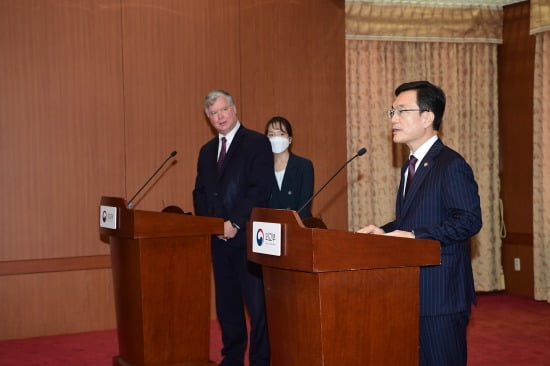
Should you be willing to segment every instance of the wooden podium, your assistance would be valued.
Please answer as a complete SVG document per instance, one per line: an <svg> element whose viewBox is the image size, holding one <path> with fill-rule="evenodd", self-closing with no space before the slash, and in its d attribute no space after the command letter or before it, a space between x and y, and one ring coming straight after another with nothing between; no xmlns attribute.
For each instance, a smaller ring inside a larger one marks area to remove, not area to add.
<svg viewBox="0 0 550 366"><path fill-rule="evenodd" d="M120 355L113 358L113 365L119 366L191 366L216 365L209 361L211 268L210 247L210 235L223 233L223 220L219 219L172 213L153 212L127 209L123 198L102 197L100 208L100 234L110 240L119 348ZM109 219L113 220L111 229L104 227Z"/></svg>
<svg viewBox="0 0 550 366"><path fill-rule="evenodd" d="M419 266L440 264L439 242L430 240L408 239L341 231L305 228L295 211L255 208L249 223L248 259L263 266L263 271L271 350L272 366L307 366L374 365L418 365L419 329ZM253 251L252 241L258 239L258 233L251 232L254 223L281 223L281 256L261 254Z"/></svg>

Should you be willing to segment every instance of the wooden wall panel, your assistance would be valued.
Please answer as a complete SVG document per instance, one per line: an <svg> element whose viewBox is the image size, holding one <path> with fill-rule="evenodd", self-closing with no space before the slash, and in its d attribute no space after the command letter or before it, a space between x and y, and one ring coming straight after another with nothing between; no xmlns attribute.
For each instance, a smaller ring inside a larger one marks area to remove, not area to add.
<svg viewBox="0 0 550 366"><path fill-rule="evenodd" d="M503 30L503 43L499 48L499 99L500 161L501 194L504 210L504 221L508 235L503 241L503 266L507 292L520 295L533 296L533 214L533 186L532 182L533 172L533 102L535 37L529 35L529 1L504 7ZM513 262L516 257L522 262L521 271L514 271Z"/></svg>
<svg viewBox="0 0 550 366"><path fill-rule="evenodd" d="M114 313L114 302L112 298L112 278L110 269L98 270L78 271L40 274L34 275L0 276L0 292L2 299L0 306L0 339L15 339L33 336L81 332L117 328Z"/></svg>
<svg viewBox="0 0 550 366"><path fill-rule="evenodd" d="M505 290L507 293L534 298L533 259L533 246L527 244L532 242L532 236L516 235L509 235L503 247L502 256L502 261L505 278ZM519 260L519 269L515 264L515 260Z"/></svg>
<svg viewBox="0 0 550 366"><path fill-rule="evenodd" d="M168 205L176 205L187 211L193 211L192 194L196 172L196 163L200 147L215 135L203 112L203 98L212 89L223 88L233 94L239 104L240 86L238 15L238 1L185 1L130 0L123 1L124 71L128 199L132 196L174 149L178 151L175 164L168 167L138 198L139 209L159 210Z"/></svg>
<svg viewBox="0 0 550 366"><path fill-rule="evenodd" d="M347 160L344 19L344 0L302 0L298 1L242 0L241 5L241 57L243 105L241 111L241 117L248 126L263 131L266 121L275 114L287 117L293 125L294 135L292 146L293 151L312 160L315 168L316 190ZM313 214L322 217L329 228L347 230L347 199L346 174L345 169L313 202Z"/></svg>
<svg viewBox="0 0 550 366"><path fill-rule="evenodd" d="M89 263L87 259L108 254L108 247L98 239L98 205L101 194L123 195L125 191L124 127L123 110L120 9L116 0L47 0L41 1L7 0L0 3L0 81L0 193L3 198L0 213L0 271L5 275L0 277L0 338L25 337L114 327L114 317L110 270L98 270L24 274L43 268L62 270L79 258L82 263Z"/></svg>
<svg viewBox="0 0 550 366"><path fill-rule="evenodd" d="M499 48L499 108L501 159L500 170L502 190L501 190L504 203L504 219L508 231L518 233L532 233L533 220L532 215L533 139L533 102L535 37L529 35L529 1L504 7L503 34L503 43Z"/></svg>
<svg viewBox="0 0 550 366"><path fill-rule="evenodd" d="M0 157L2 208L0 212L0 230L2 237L0 260L64 257L107 253L107 248L98 241L98 205L101 194L122 194L124 190L123 123L122 112L120 12L109 6L109 1L14 1L2 1L0 8L0 30L1 38L0 79L3 85L0 89Z"/></svg>

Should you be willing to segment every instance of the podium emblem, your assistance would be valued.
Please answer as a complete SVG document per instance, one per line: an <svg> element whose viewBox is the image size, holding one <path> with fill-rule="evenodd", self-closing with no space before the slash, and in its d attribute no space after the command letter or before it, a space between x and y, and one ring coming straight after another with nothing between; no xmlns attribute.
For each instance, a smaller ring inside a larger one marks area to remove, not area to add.
<svg viewBox="0 0 550 366"><path fill-rule="evenodd" d="M117 228L117 208L112 206L107 206L101 205L100 208L100 227L103 228L113 229L116 230Z"/></svg>
<svg viewBox="0 0 550 366"><path fill-rule="evenodd" d="M281 256L281 223L271 223L254 221L253 224L252 236L253 234L252 243L253 243L252 250L255 253L278 256Z"/></svg>
<svg viewBox="0 0 550 366"><path fill-rule="evenodd" d="M264 238L264 233L262 229L258 229L257 231L256 238L256 242L258 246L261 246L263 244Z"/></svg>

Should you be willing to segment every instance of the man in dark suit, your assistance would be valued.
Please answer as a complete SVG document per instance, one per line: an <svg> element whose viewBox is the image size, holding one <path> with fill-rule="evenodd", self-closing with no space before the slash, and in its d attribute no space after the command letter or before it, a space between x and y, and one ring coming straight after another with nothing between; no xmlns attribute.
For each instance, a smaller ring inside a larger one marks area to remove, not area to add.
<svg viewBox="0 0 550 366"><path fill-rule="evenodd" d="M249 357L251 366L269 365L270 359L261 267L246 260L246 223L250 218L252 207L267 207L274 177L273 166L273 156L269 140L262 134L245 128L238 122L236 105L230 94L221 90L211 91L205 98L204 107L206 115L219 134L201 148L198 159L196 183L193 193L195 212L198 215L224 218L224 234L212 238L212 259L216 293L216 311L221 326L223 346L222 353L224 358L220 366L244 365L244 356L247 344L247 332L243 299L246 304L251 324Z"/></svg>
<svg viewBox="0 0 550 366"><path fill-rule="evenodd" d="M381 227L370 225L358 231L364 233L383 234L402 237L439 240L441 247L441 266L421 267L420 276L420 364L438 366L467 365L466 330L470 315L471 303L476 302L468 239L480 231L482 222L478 189L472 170L463 157L442 143L437 134L444 114L446 97L440 88L426 81L404 83L395 90L396 98L388 114L392 124L393 142L406 144L410 150L410 160L403 166L396 204L396 219Z"/></svg>

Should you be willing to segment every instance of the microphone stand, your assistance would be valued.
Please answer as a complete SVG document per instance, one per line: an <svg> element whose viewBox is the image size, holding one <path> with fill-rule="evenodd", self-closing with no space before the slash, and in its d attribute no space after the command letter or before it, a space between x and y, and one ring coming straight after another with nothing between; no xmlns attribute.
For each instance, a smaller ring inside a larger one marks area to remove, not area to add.
<svg viewBox="0 0 550 366"><path fill-rule="evenodd" d="M353 160L358 157L363 155L367 152L366 148L361 148L354 156L349 159L332 175L316 193L301 207L299 209L297 212L298 214L327 186L337 174Z"/></svg>
<svg viewBox="0 0 550 366"><path fill-rule="evenodd" d="M152 175L132 197L129 201L127 205L127 208L132 208L133 204L133 201L138 195L147 185L156 175L164 166L167 162L177 154L177 151L173 151Z"/></svg>

